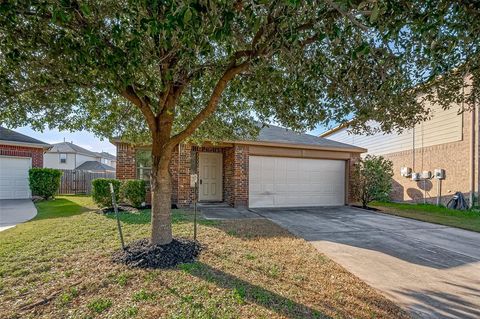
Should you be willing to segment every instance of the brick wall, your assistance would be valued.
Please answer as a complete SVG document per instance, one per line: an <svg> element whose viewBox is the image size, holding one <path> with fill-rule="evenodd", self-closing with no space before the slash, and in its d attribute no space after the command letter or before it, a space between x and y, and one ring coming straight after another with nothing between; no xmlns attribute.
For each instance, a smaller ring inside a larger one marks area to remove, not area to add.
<svg viewBox="0 0 480 319"><path fill-rule="evenodd" d="M133 145L126 143L117 143L117 159L116 174L117 178L121 180L128 179L136 179L135 149Z"/></svg>
<svg viewBox="0 0 480 319"><path fill-rule="evenodd" d="M178 158L177 177L172 177L178 180L176 190L178 194L178 198L176 202L179 207L189 207L192 205L194 198L194 190L190 186L190 179L192 160L192 146L188 144L180 144L180 153L176 155Z"/></svg>
<svg viewBox="0 0 480 319"><path fill-rule="evenodd" d="M249 158L249 150L248 146L244 145L234 145L234 165L233 180L234 196L233 203L234 207L248 207L248 192L249 184L248 186Z"/></svg>
<svg viewBox="0 0 480 319"><path fill-rule="evenodd" d="M6 156L21 157L30 157L32 160L32 167L36 167L41 168L43 167L43 156L44 152L43 148L36 148L23 146L5 145L0 145L0 155Z"/></svg>
<svg viewBox="0 0 480 319"><path fill-rule="evenodd" d="M180 147L180 152L175 154L176 159L172 159L172 182L173 190L172 201L180 207L188 207L192 205L195 195L194 190L190 186L190 176L193 172L191 169L192 165L197 168L198 174L198 156L199 152L215 152L223 154L223 175L222 179L223 189L223 201L233 206L244 206L248 205L248 146L243 146L237 145L234 147L201 147L182 144Z"/></svg>
<svg viewBox="0 0 480 319"><path fill-rule="evenodd" d="M223 173L224 177L223 196L224 201L230 205L230 206L234 206L235 202L234 200L235 196L234 187L234 176L235 152L234 148L225 148L223 154Z"/></svg>
<svg viewBox="0 0 480 319"><path fill-rule="evenodd" d="M413 166L413 150L399 152L382 155L393 162L394 177L393 178L393 190L391 196L392 200L399 201L405 201L422 202L423 198L424 190L426 190L426 197L428 202L435 203L437 195L437 180L434 179L426 181L425 188L423 181L417 182L413 181L409 178L400 176L400 171L401 167L410 167L415 172L420 172L427 170L433 172L437 168L443 168L446 172L446 179L442 181L442 202L445 203L456 191L460 191L467 195L470 190L470 126L471 118L469 113L465 113L463 121L463 137L461 141L415 149L415 166Z"/></svg>

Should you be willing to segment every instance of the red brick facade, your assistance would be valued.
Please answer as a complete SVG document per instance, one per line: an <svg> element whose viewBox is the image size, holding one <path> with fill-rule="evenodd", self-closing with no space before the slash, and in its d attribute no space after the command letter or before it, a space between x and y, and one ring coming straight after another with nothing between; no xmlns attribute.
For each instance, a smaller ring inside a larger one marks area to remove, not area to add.
<svg viewBox="0 0 480 319"><path fill-rule="evenodd" d="M195 197L195 190L190 187L190 176L198 165L198 152L209 152L222 153L223 157L223 200L230 205L236 207L248 205L248 146L238 145L223 147L203 147L193 146L189 144L182 144L177 147L172 155L170 166L170 172L172 179L172 203L180 207L188 207L192 205ZM117 178L122 179L133 179L137 177L135 158L136 154L135 147L126 143L117 143ZM147 194L147 201L150 201L150 194Z"/></svg>
<svg viewBox="0 0 480 319"><path fill-rule="evenodd" d="M232 206L237 207L248 207L249 171L249 145L236 144L225 146L218 146L200 147L187 144L182 144L175 149L172 157L170 167L170 172L172 179L172 203L179 207L191 207L195 198L195 190L190 187L190 175L198 172L198 161L200 152L209 152L222 153L223 159L223 171L222 182L223 196L222 200ZM117 178L122 179L129 179L136 178L135 147L131 145L123 143L117 143ZM350 182L348 172L348 167L351 166L359 155L352 155L351 159L346 161L347 169L347 185ZM147 194L147 201L150 201L150 194ZM348 194L345 201L349 202Z"/></svg>
<svg viewBox="0 0 480 319"><path fill-rule="evenodd" d="M44 151L43 148L38 148L22 146L9 145L5 145L1 144L0 147L0 156L24 157L28 157L32 159L32 167L36 167L40 168L43 167L43 155Z"/></svg>
<svg viewBox="0 0 480 319"><path fill-rule="evenodd" d="M125 143L117 143L117 158L116 175L118 179L136 179L135 149L132 145Z"/></svg>

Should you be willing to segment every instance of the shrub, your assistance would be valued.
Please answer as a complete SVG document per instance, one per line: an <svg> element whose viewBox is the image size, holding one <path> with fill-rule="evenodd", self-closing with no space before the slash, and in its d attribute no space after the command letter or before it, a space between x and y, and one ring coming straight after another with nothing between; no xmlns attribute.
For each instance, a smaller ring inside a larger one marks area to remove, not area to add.
<svg viewBox="0 0 480 319"><path fill-rule="evenodd" d="M43 198L47 200L52 197L58 192L60 185L62 173L60 170L47 168L33 168L29 170L29 184L33 195L41 196Z"/></svg>
<svg viewBox="0 0 480 319"><path fill-rule="evenodd" d="M372 200L378 200L383 201L388 200L392 187L393 165L391 161L387 160L380 156L367 155L367 156L356 164L352 174L354 181L352 185L352 194L355 199L361 202L364 209Z"/></svg>
<svg viewBox="0 0 480 319"><path fill-rule="evenodd" d="M146 191L146 182L143 180L126 180L122 182L120 191L122 200L135 207L139 207L145 201Z"/></svg>
<svg viewBox="0 0 480 319"><path fill-rule="evenodd" d="M116 201L118 202L120 195L120 188L121 184L120 180L103 178L99 178L92 181L92 190L91 195L94 202L100 207L112 207L112 199L110 191L110 187L109 184L112 183L114 188L115 196Z"/></svg>

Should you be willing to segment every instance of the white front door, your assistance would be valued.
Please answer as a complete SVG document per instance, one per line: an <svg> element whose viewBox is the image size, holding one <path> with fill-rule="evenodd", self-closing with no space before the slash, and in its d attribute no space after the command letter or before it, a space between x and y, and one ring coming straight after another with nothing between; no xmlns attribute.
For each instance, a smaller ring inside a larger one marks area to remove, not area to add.
<svg viewBox="0 0 480 319"><path fill-rule="evenodd" d="M222 153L199 153L199 201L222 201Z"/></svg>
<svg viewBox="0 0 480 319"><path fill-rule="evenodd" d="M0 199L21 199L30 198L31 194L29 186L28 175L29 170L31 167L31 158L9 157L0 157Z"/></svg>
<svg viewBox="0 0 480 319"><path fill-rule="evenodd" d="M249 156L249 207L290 207L313 206L336 206L345 204L345 161L340 160L313 159L255 156Z"/></svg>

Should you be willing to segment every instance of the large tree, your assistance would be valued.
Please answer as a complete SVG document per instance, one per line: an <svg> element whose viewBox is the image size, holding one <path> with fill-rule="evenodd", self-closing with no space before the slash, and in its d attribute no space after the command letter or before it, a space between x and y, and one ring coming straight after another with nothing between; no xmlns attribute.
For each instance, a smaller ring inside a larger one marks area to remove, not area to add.
<svg viewBox="0 0 480 319"><path fill-rule="evenodd" d="M433 1L377 1L335 0L313 1L289 0L183 0L64 0L20 1L7 0L0 3L0 121L10 126L30 125L38 130L46 126L72 130L87 129L103 137L119 136L133 142L152 143L152 244L166 244L172 240L170 211L171 185L168 167L174 148L183 141L221 140L256 135L255 121L265 122L273 121L297 130L311 129L319 123L340 122L353 117L355 127L364 128L368 120L376 120L384 131L408 127L426 116L427 112L417 98L416 86L439 74L446 75L476 54L476 46L463 47L477 42L461 29L469 17L468 31L479 23L470 17L478 15L477 8L467 2ZM450 32L443 40L443 29ZM439 37L442 42L431 42Z"/></svg>

